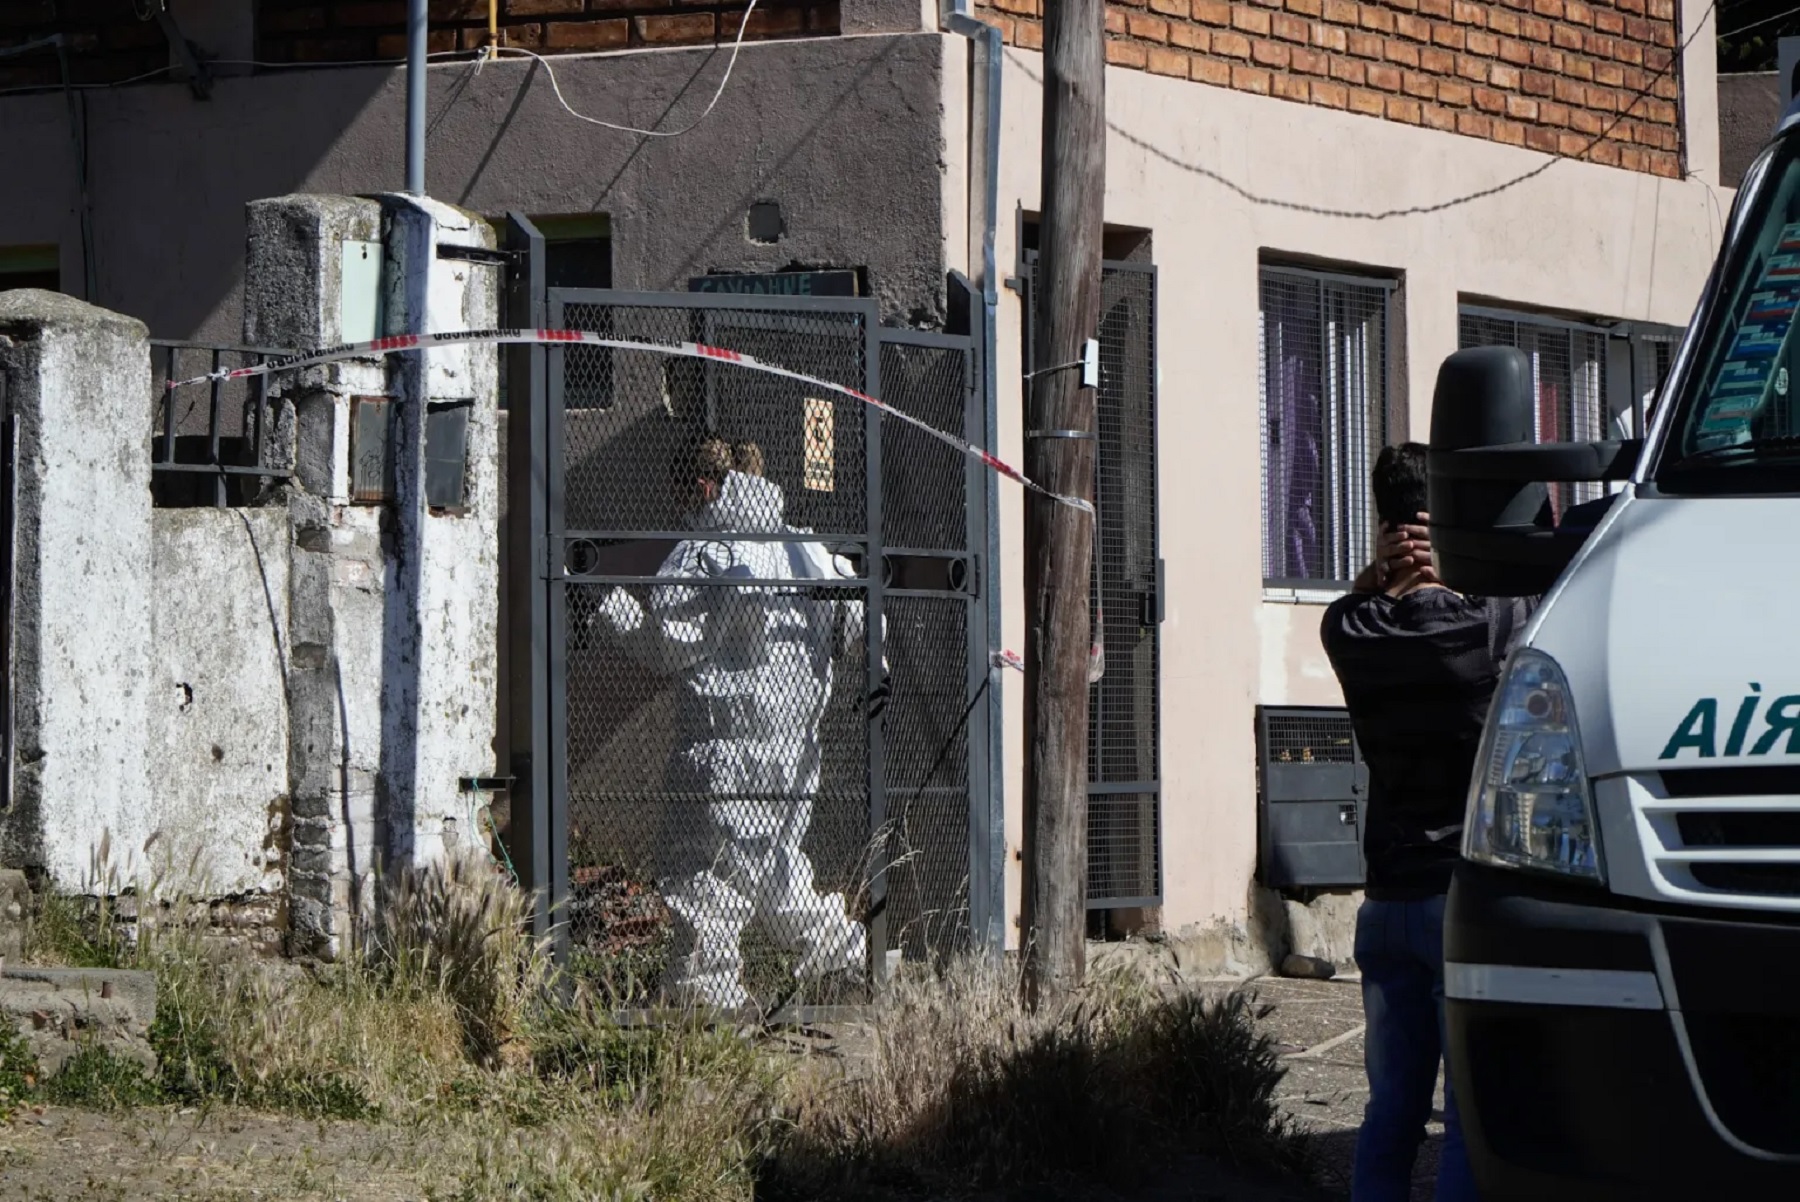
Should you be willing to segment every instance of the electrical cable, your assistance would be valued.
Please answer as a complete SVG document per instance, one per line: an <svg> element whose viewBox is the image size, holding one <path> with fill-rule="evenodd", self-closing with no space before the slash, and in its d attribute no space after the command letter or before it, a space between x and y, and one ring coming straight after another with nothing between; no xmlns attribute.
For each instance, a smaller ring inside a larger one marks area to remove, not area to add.
<svg viewBox="0 0 1800 1202"><path fill-rule="evenodd" d="M1754 29L1783 20L1800 14L1800 7L1796 7L1774 15L1756 20L1731 31L1717 35L1717 40L1724 40L1741 35Z"/></svg>
<svg viewBox="0 0 1800 1202"><path fill-rule="evenodd" d="M1670 72L1697 38L1716 9L1719 0L1711 0L1691 35L1670 52L1669 59L1574 156L1552 155L1536 167L1494 185L1434 203L1381 210L1340 209L1258 195L1229 177L1200 163L1189 162L1108 120L1107 128L1122 139L1171 166L1209 180L1253 204L1319 216L1354 220L1377 221L1435 214L1509 191L1542 175L1562 161L1582 158L1609 136ZM1043 79L1014 51L1008 50L1009 57L1031 79L1042 87Z"/></svg>
<svg viewBox="0 0 1800 1202"><path fill-rule="evenodd" d="M678 130L651 130L613 123L580 113L571 106L562 93L554 72L546 58L532 51L514 47L492 47L490 57L495 58L508 54L528 57L543 66L558 102L569 115L581 121L614 131L648 137L673 138L691 132L714 111L733 73L745 36L749 19L756 7L757 0L751 0L743 14L727 65L713 96L703 111L692 122Z"/></svg>

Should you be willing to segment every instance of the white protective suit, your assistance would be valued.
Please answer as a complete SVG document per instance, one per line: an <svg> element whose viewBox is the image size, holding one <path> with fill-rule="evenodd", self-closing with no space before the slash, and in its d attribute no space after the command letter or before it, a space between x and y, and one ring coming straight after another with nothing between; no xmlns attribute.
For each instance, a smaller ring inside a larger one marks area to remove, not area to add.
<svg viewBox="0 0 1800 1202"><path fill-rule="evenodd" d="M848 916L844 895L817 893L811 864L801 848L821 779L820 726L831 694L833 652L839 638L860 639L862 603L820 599L801 587L669 584L651 588L648 610L624 589L614 589L601 604L596 620L626 640L645 663L679 679L675 741L666 775L671 807L660 844L659 883L676 928L667 985L678 1000L732 1009L750 1001L742 980L741 937L754 923L776 943L801 955L794 974L803 979L835 970L865 971L866 931ZM679 543L658 571L659 578L844 580L820 543L734 540L730 533L809 533L786 525L782 489L766 478L732 472L696 518L695 531L722 531L717 539L694 537Z"/></svg>

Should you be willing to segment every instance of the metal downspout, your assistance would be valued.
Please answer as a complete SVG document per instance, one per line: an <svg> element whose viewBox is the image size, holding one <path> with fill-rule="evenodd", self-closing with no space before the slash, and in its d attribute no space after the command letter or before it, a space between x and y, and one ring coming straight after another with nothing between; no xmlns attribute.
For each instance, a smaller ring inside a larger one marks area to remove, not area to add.
<svg viewBox="0 0 1800 1202"><path fill-rule="evenodd" d="M425 195L426 89L428 0L409 0L408 27L406 142L406 193L421 197Z"/></svg>
<svg viewBox="0 0 1800 1202"><path fill-rule="evenodd" d="M968 261L977 270L982 302L982 352L984 407L984 446L997 449L997 322L998 282L996 268L1003 42L999 30L970 16L967 0L946 0L941 14L945 30L970 40L970 76ZM986 896L977 912L985 915L984 930L977 933L977 944L997 958L1005 949L1005 749L1002 669L991 668L988 708L988 805L986 840ZM1003 643L1000 579L999 489L997 476L987 472L987 510L985 599L989 650L998 651Z"/></svg>

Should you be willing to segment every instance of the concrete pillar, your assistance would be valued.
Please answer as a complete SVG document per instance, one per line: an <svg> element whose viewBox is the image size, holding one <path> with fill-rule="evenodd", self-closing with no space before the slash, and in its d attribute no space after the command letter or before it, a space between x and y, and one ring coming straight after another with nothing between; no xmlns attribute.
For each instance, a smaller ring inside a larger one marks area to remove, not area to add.
<svg viewBox="0 0 1800 1202"><path fill-rule="evenodd" d="M460 778L495 774L497 712L499 465L498 440L498 348L487 343L443 347L389 357L391 390L402 402L396 440L397 560L390 581L384 667L391 683L383 698L383 771L389 851L396 862L432 860L457 843L481 844L475 797L459 790ZM438 201L404 196L384 196L388 256L387 333L493 328L498 322L500 267L438 257L439 246L494 247L494 231L485 221ZM426 458L457 451L459 429L463 488L454 496L426 496ZM437 424L438 446L428 447L427 423Z"/></svg>
<svg viewBox="0 0 1800 1202"><path fill-rule="evenodd" d="M0 293L0 376L17 434L12 686L16 709L12 801L0 814L0 863L45 869L58 886L74 889L89 883L93 851L106 833L116 866L141 855L151 827L147 705L152 531L148 445L152 397L147 332L142 323L57 294L25 290Z"/></svg>
<svg viewBox="0 0 1800 1202"><path fill-rule="evenodd" d="M459 791L459 778L493 774L496 713L498 504L497 349L488 344L341 362L273 378L279 448L296 475L289 506L295 529L289 603L293 846L290 875L291 942L295 951L336 954L350 929L349 920L371 897L372 873L380 866L433 858L455 841L477 840L474 798ZM481 219L428 199L293 196L250 205L244 337L253 345L306 349L390 333L492 327L497 319L499 268L438 256L439 245L492 246L493 232ZM353 480L380 482L379 468L356 431L358 397L384 399L391 407L385 499L359 499ZM455 497L427 498L427 436L433 458L447 463L451 447L462 447L462 487Z"/></svg>
<svg viewBox="0 0 1800 1202"><path fill-rule="evenodd" d="M351 933L350 920L369 900L381 837L377 824L382 728L382 643L387 533L383 507L351 505L351 421L356 397L382 397L387 391L384 363L358 359L271 377L269 391L274 414L273 458L295 473L288 503L293 532L288 595L289 776L291 824L288 888L290 953L335 956ZM344 275L365 269L360 257L381 245L381 206L374 201L334 196L288 196L249 204L243 336L249 345L303 349L340 342L367 330L345 329L367 321L374 298L346 296ZM366 289L365 278L352 278L351 290Z"/></svg>

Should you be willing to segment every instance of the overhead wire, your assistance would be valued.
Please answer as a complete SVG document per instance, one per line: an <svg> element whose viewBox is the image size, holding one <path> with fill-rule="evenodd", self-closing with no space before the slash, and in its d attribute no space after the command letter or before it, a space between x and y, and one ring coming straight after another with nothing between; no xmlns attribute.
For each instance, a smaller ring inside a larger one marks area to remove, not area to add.
<svg viewBox="0 0 1800 1202"><path fill-rule="evenodd" d="M756 7L757 0L751 0L744 11L728 62L711 99L704 110L689 124L677 130L647 129L611 122L581 113L574 109L563 95L554 71L546 57L519 47L488 47L489 57L496 58L506 55L524 56L543 66L559 105L571 116L581 121L614 131L647 137L671 138L681 136L691 131L707 119L717 106L731 78L743 44L749 20Z"/></svg>
<svg viewBox="0 0 1800 1202"><path fill-rule="evenodd" d="M1378 221L1435 214L1508 192L1542 175L1566 159L1581 159L1608 137L1674 68L1699 35L1716 9L1719 0L1711 0L1691 34L1670 51L1668 62L1651 76L1614 115L1575 155L1553 155L1533 168L1495 184L1438 202L1379 210L1343 209L1260 195L1211 167L1186 160L1109 120L1106 127L1124 141L1178 169L1209 180L1252 204L1319 216L1353 220ZM1042 85L1043 79L1013 50L1007 53L1029 78Z"/></svg>

